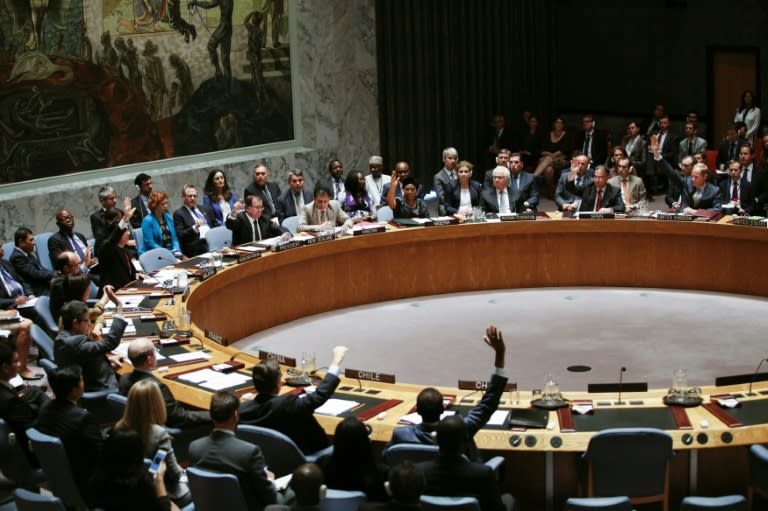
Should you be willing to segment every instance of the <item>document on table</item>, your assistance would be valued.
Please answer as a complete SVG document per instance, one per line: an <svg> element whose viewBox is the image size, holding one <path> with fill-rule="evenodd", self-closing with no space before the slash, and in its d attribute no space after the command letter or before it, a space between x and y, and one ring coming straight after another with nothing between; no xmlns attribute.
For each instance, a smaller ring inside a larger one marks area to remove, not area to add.
<svg viewBox="0 0 768 511"><path fill-rule="evenodd" d="M146 296L139 294L135 294L133 295L118 295L118 298L122 304L124 310L133 309L138 308L140 303ZM113 311L116 309L116 305L110 300L105 306L105 310L109 311Z"/></svg>
<svg viewBox="0 0 768 511"><path fill-rule="evenodd" d="M169 357L176 362L186 362L191 360L210 359L210 357L208 354L200 352L186 352L188 353L183 353L172 355Z"/></svg>
<svg viewBox="0 0 768 511"><path fill-rule="evenodd" d="M207 368L187 373L180 376L178 378L185 381L199 385L204 388L215 391L236 387L241 385L250 381L250 376L236 372L227 373L223 373Z"/></svg>
<svg viewBox="0 0 768 511"><path fill-rule="evenodd" d="M497 426L502 426L506 424L507 418L509 414L509 410L496 410L492 415L488 421L486 425Z"/></svg>
<svg viewBox="0 0 768 511"><path fill-rule="evenodd" d="M324 404L315 410L315 413L322 415L338 416L360 405L361 403L353 401L332 398L327 400Z"/></svg>
<svg viewBox="0 0 768 511"><path fill-rule="evenodd" d="M422 423L422 418L417 412L413 412L404 416L400 418L399 422L404 423L415 425L418 425ZM449 410L443 412L440 417L440 421L446 417L454 415L457 412Z"/></svg>
<svg viewBox="0 0 768 511"><path fill-rule="evenodd" d="M124 335L136 335L137 331L135 325L132 321L128 320L126 327L124 331ZM104 319L104 333L110 329L112 324L114 320L112 319Z"/></svg>

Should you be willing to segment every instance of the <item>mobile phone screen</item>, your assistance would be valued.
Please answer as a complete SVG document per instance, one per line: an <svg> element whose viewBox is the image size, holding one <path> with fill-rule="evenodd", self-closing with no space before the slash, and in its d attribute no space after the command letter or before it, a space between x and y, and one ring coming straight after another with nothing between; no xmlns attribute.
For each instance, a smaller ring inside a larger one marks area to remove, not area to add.
<svg viewBox="0 0 768 511"><path fill-rule="evenodd" d="M150 465L149 470L152 474L156 474L160 464L165 458L168 452L160 448L156 453Z"/></svg>

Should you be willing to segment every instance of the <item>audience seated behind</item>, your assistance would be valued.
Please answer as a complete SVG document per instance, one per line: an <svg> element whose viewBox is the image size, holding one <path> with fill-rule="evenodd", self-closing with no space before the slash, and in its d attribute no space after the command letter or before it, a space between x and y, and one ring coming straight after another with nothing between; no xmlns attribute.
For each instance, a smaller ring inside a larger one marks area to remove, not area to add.
<svg viewBox="0 0 768 511"><path fill-rule="evenodd" d="M387 480L384 484L385 489L391 500L384 502L367 502L361 505L360 511L413 511L421 509L419 500L426 486L426 481L423 472L413 463L406 461L389 469Z"/></svg>
<svg viewBox="0 0 768 511"><path fill-rule="evenodd" d="M438 200L438 212L441 216L446 214L446 190L456 183L457 177L457 172L458 152L454 147L449 147L444 149L442 154L443 168L436 173L433 177L433 189L436 192Z"/></svg>
<svg viewBox="0 0 768 511"><path fill-rule="evenodd" d="M276 201L281 194L280 186L277 183L269 181L269 169L264 165L260 163L254 166L253 171L253 182L246 187L243 194L244 199L251 195L261 198L264 208L263 214L265 218L270 220L278 216Z"/></svg>
<svg viewBox="0 0 768 511"><path fill-rule="evenodd" d="M343 346L335 346L332 351L332 359L323 380L318 384L315 392L301 396L293 394L278 395L283 384L282 374L276 361L266 360L253 367L252 372L253 383L257 393L256 398L240 405L240 421L244 424L250 424L274 429L283 433L292 439L305 454L310 454L329 446L325 432L314 417L313 412L330 398L340 382L338 376L347 348Z"/></svg>
<svg viewBox="0 0 768 511"><path fill-rule="evenodd" d="M266 507L264 511L319 511L320 507L320 502L326 497L326 486L323 480L323 474L320 468L314 463L305 463L296 468L292 473L291 480L289 486L293 493L294 499L291 505L279 504L272 504Z"/></svg>
<svg viewBox="0 0 768 511"><path fill-rule="evenodd" d="M304 205L309 204L313 199L312 193L304 187L304 175L302 171L298 169L292 169L288 175L288 183L289 187L277 197L275 204L277 211L278 220L281 225L286 218L296 216L299 214Z"/></svg>
<svg viewBox="0 0 768 511"><path fill-rule="evenodd" d="M350 415L337 425L334 435L334 446L333 453L320 458L317 462L323 472L325 482L328 488L349 491L363 491L367 496L369 501L383 501L388 499L384 486L386 467L375 462L371 441L369 440L370 428L356 417Z"/></svg>
<svg viewBox="0 0 768 511"><path fill-rule="evenodd" d="M90 273L92 268L95 267L98 261L91 259L91 253L92 249L88 245L86 238L83 234L74 231L75 220L73 214L65 209L61 209L55 213L56 223L60 230L52 234L48 241L48 252L52 267L56 269L56 259L61 253L66 251L74 253L78 255L80 262L80 270L84 273Z"/></svg>
<svg viewBox="0 0 768 511"><path fill-rule="evenodd" d="M482 462L482 459L473 439L475 434L485 425L496 410L507 382L507 378L504 372L505 360L505 346L502 334L495 326L491 325L487 328L483 341L494 350L494 371L491 376L489 384L481 401L462 419L466 425L467 437L465 443L466 449L465 453L470 460ZM439 424L441 415L444 410L443 397L437 389L429 387L422 390L417 397L417 411L422 419L421 424L396 428L387 447L401 443L415 443L433 445L434 441L433 435Z"/></svg>
<svg viewBox="0 0 768 511"><path fill-rule="evenodd" d="M43 267L35 251L36 242L35 237L30 229L22 227L15 231L14 236L15 247L10 256L10 261L17 273L30 287L32 292L36 295L48 294L50 282L54 275L53 271Z"/></svg>

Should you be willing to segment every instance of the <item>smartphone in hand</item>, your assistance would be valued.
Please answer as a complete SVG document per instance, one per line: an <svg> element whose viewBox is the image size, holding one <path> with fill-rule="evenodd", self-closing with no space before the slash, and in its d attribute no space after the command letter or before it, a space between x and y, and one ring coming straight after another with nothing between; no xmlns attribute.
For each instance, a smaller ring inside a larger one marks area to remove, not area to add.
<svg viewBox="0 0 768 511"><path fill-rule="evenodd" d="M157 473L160 463L164 460L168 452L162 449L158 449L158 450L155 454L149 467L149 472L153 474Z"/></svg>

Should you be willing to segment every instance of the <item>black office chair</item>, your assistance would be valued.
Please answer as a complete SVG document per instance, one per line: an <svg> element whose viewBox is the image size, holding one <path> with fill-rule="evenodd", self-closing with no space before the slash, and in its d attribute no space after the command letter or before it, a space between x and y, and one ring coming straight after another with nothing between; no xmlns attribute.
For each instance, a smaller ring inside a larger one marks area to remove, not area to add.
<svg viewBox="0 0 768 511"><path fill-rule="evenodd" d="M718 497L708 497L690 496L683 499L680 507L680 511L747 511L747 501L745 497L741 495L730 495Z"/></svg>
<svg viewBox="0 0 768 511"><path fill-rule="evenodd" d="M564 511L632 511L632 505L628 497L624 496L622 497L606 497L584 498L569 498L566 502Z"/></svg>

